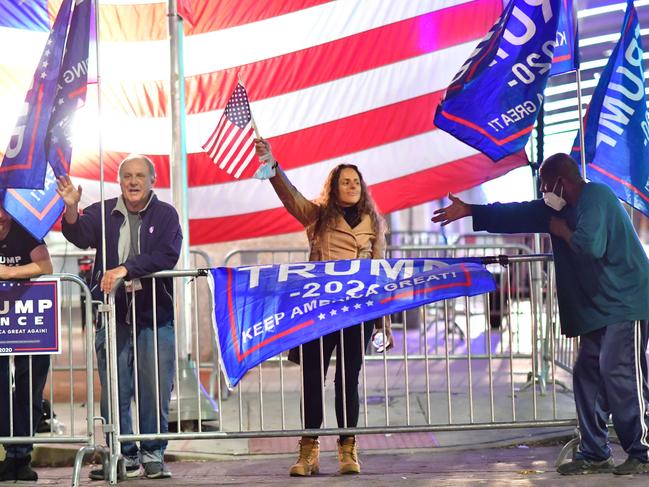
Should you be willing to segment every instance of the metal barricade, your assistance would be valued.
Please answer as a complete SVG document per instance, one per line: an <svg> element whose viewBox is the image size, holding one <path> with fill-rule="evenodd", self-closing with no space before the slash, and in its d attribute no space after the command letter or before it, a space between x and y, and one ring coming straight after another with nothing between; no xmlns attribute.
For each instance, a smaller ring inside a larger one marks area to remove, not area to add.
<svg viewBox="0 0 649 487"><path fill-rule="evenodd" d="M388 257L395 258L420 257L481 257L487 255L506 253L516 255L529 255L533 251L528 247L521 244L513 244L501 243L486 245L461 245L451 246L447 245L413 246L408 245L396 246L389 246L386 253ZM238 250L228 253L224 260L224 266L235 266L254 262L261 264L272 264L305 261L308 257L308 249L279 248L277 249ZM409 329L413 327L419 328L419 338L418 342L422 345L424 315L421 308L415 308L393 316L394 320ZM503 320L502 314L505 307L503 293L497 292L492 295L493 302L490 309L492 315L491 320L495 323ZM511 291L516 299L520 300L522 294L529 293L529 289L519 283L523 276L518 274L518 268L514 275L514 284ZM492 265L491 270L497 274L498 281L498 289L504 289L503 275L500 271L500 267ZM457 326L452 317L455 313L455 307L450 307L452 329L460 336L464 336L462 329ZM441 305L432 305L426 309L441 311ZM525 268L520 273L526 273Z"/></svg>
<svg viewBox="0 0 649 487"><path fill-rule="evenodd" d="M209 306L209 290L206 285L201 286L197 279L193 279L190 284L191 288L191 301L196 304L193 308L193 320L199 324L196 339L200 344L211 344L211 346L203 346L199 351L202 357L209 355L209 360L201 360L199 373L211 375L208 391L210 397L216 398L216 391L213 383L218 374L218 361L215 354L216 347L213 329L209 320L201 320L198 310ZM95 256L95 250L75 250L55 251L50 253L55 268L64 269L69 266L68 259L89 259L91 266ZM208 253L199 249L190 249L190 255L192 268L212 268L212 262ZM81 308L83 322L85 309L83 296L74 289L67 288L64 298L66 302L72 303ZM102 302L94 302L91 314L91 320L94 324L97 306ZM84 281L89 285L91 276L79 271L79 277L89 277ZM58 370L58 364L53 363L54 370Z"/></svg>
<svg viewBox="0 0 649 487"><path fill-rule="evenodd" d="M460 240L467 241L478 239L478 243L472 244L440 245L409 245L389 246L386 251L386 256L392 258L423 257L480 257L504 254L510 256L531 255L534 251L524 242L529 242L532 234L508 235L495 235L480 233L460 235ZM502 266L492 264L487 267L495 274L497 281L497 291L489 295L489 318L492 327L497 329L506 318L507 303L513 303L514 318L518 320L522 310L520 303L530 297L533 286L538 296L543 276L543 271L538 262L528 266L514 266L506 282ZM234 250L227 254L224 260L224 266L232 266L255 263L262 264L272 264L303 261L308 259L308 249L296 248L277 248L270 249ZM556 360L559 366L570 372L574 355L574 340L562 337L557 327L553 340L558 344L555 357L540 353L538 364L529 372L526 387L539 383L542 395L546 393L546 385L550 368L548 364L551 358ZM431 320L438 334L440 315L447 304L434 304L426 307L414 308L393 316L394 320L406 329L418 328L418 337L412 340L423 346L426 314L435 313ZM448 308L452 347L458 337L464 339L465 333L453 317L462 310L463 304L462 300L456 300ZM546 335L539 345L539 350L547 350L550 338L546 329ZM555 301L553 313L557 314ZM537 308L536 313L542 312Z"/></svg>
<svg viewBox="0 0 649 487"><path fill-rule="evenodd" d="M492 246L505 243L523 245L529 247L534 247L535 243L539 245L539 249L535 249L536 252L545 253L550 251L551 247L551 240L548 234L525 233L513 234L498 234L483 232L470 232L457 235L448 242L454 245L490 245Z"/></svg>
<svg viewBox="0 0 649 487"><path fill-rule="evenodd" d="M175 278L181 281L188 277L195 279L207 276L207 270L195 270L193 271L165 271L152 274L153 314L152 323L146 323L138 326L136 313L138 294L135 289L127 293L129 304L129 324L118 323L115 311L115 294L119 286L112 291L109 298L109 305L102 309L104 316L107 350L107 382L109 390L105 391L108 404L108 416L105 431L108 437L109 459L105 466L110 483L116 483L118 478L124 478L124 472L118 472L118 468L124 468L124 462L120 463L121 453L120 444L127 441L176 439L192 437L192 433L182 433L183 403L201 403L203 388L201 382L197 380L194 397L188 398L186 394L176 394L172 400L170 383L164 383L164 372L160 370L161 363L169 365L170 361L160 357L169 352L161 345L156 309L156 286L161 278ZM132 423L135 434L122 434L120 425L119 383L124 380L132 381L135 405ZM126 376L126 371L119 371L117 342L118 326L125 333L129 334L133 351L133 377ZM149 344L154 356L142 358L143 363L152 363L153 376L140 380L140 334L145 332L153 334ZM179 390L179 354L177 330L174 330L173 361L175 370L172 375L173 389ZM156 426L153 432L141 433L140 428L140 414L154 414ZM155 398L146 397L147 404L153 404L153 412L140 405L143 399L139 392L141 387L153 387ZM201 365L199 339L192 341L192 355L196 361L196 369L200 371ZM197 409L197 435L205 434L203 420L212 418L202 418L202 408ZM168 424L164 423L162 408L170 405L173 400L174 414L168 417ZM197 318L191 325L191 332L194 337L199 337ZM221 424L220 405L215 408L218 414L217 424ZM221 402L220 381L217 388L217 399ZM174 421L176 426L175 431L165 428ZM168 393L170 399L165 401L160 398ZM197 309L192 315L195 319L198 315Z"/></svg>
<svg viewBox="0 0 649 487"><path fill-rule="evenodd" d="M121 441L251 438L338 434L460 431L509 428L575 426L574 407L571 394L561 394L560 381L568 379L569 373L557 364L555 330L558 325L551 256L526 254L528 249L517 247L521 255L485 258L485 262L498 268L506 310L499 328L493 328L489 317L490 303L488 295L455 299L419 309L424 327L409 332L407 324L395 329L396 347L388 353L370 353L360 344L362 362L359 377L359 422L352 426L346 416L340 429L333 413L331 384L321 380L323 421L321 430L305 429L303 421L305 399L301 380L302 366L290 365L283 356L267 361L250 371L233 391L236 401L222 401L221 383L217 380L218 422L207 428L199 420L196 431L180 431L180 420L174 429L164 432L158 419L156 431L145 433L139 430L137 405L132 434L123 434L119 427L119 411L116 407L119 380L124 377L117 374L114 342L110 350L112 408L106 431L111 438L110 482L116 482ZM260 253L255 259L264 264L292 258L305 260L306 249L277 249ZM401 257L432 256L434 252L449 252L448 248L400 248L390 249L390 254ZM160 272L153 275L154 282L163 277L205 279L207 272L201 270ZM526 384L545 373L548 393L542 394ZM225 263L231 265L245 252L232 252ZM467 246L454 250L475 253L477 249ZM344 352L332 362L351 360ZM463 337L457 334L451 320L463 331ZM111 327L116 326L112 307L112 311ZM212 310L200 309L198 313L202 315ZM151 360L156 365L159 359L155 354ZM322 364L321 379L326 375ZM142 400L136 396L136 405Z"/></svg>
<svg viewBox="0 0 649 487"><path fill-rule="evenodd" d="M4 391L5 399L9 402L10 420L10 437L0 437L0 444L58 444L81 445L75 459L74 476L78 478L84 454L93 453L100 448L95 445L94 422L100 420L94 413L94 377L93 366L94 330L90 320L91 296L87 284L76 275L66 274L51 274L39 279L59 278L61 300L60 307L61 353L49 356L49 365L43 397L49 404L49 425L46 421L41 427L33 422L43 418L32 418L29 427L31 431L38 431L32 436L13 436L13 417L14 397L11 391ZM85 331L73 324L81 319L78 305L70 298L71 294L85 296ZM33 381L32 356L29 356L29 379L30 389ZM30 391L28 410L34 411L33 397ZM15 357L9 357L7 361L12 362Z"/></svg>
<svg viewBox="0 0 649 487"><path fill-rule="evenodd" d="M386 240L390 246L417 245L444 245L448 244L448 238L443 232L427 230L421 230L419 231L391 231L386 234Z"/></svg>

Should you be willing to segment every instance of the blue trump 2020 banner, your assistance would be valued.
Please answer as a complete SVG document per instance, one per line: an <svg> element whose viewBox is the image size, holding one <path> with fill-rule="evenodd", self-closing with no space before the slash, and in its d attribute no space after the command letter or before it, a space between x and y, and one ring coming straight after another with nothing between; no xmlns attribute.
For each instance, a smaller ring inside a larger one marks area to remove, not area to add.
<svg viewBox="0 0 649 487"><path fill-rule="evenodd" d="M59 218L64 209L64 203L56 191L56 178L51 166L48 163L43 189L9 189L4 192L3 208L30 233L36 238L42 240Z"/></svg>
<svg viewBox="0 0 649 487"><path fill-rule="evenodd" d="M482 152L495 161L524 149L543 101L543 92L550 74L556 42L558 19L562 6L562 0L512 0L491 29L453 79L436 111L435 124L458 139Z"/></svg>
<svg viewBox="0 0 649 487"><path fill-rule="evenodd" d="M621 36L600 78L589 105L585 120L585 157L588 178L592 181L597 181L609 185L618 197L646 215L649 215L649 116L647 111L641 35L636 11L632 2L629 1L621 31ZM573 157L579 161L579 132L573 146Z"/></svg>
<svg viewBox="0 0 649 487"><path fill-rule="evenodd" d="M17 148L22 147L26 139L34 139L39 144L34 146L33 158L39 169L33 166L29 173L31 177L39 174L39 186L29 184L20 179L22 172L16 170L22 166L14 164L20 159L11 160L6 158L0 170L0 184L2 180L2 168L6 169L7 183L11 182L3 201L3 207L33 235L38 239L42 239L58 219L64 208L64 203L56 192L56 177L69 173L72 151L71 128L76 110L85 103L88 74L89 46L92 34L93 4L91 0L76 0L67 35L57 41L65 45L61 64L56 73L58 77L55 84L46 89L53 90L53 99L46 90L50 103L40 107L30 107L27 113L31 114L36 108L44 113L35 120L40 120L37 129L28 124L26 127L17 126L16 131L24 136L12 139ZM43 70L50 75L51 64L44 62L36 71ZM34 138L40 136L43 126L47 127L42 141ZM64 13L69 7L64 3L61 8ZM27 153L22 148L18 155ZM45 170L44 179L40 167ZM54 33L59 28L55 25Z"/></svg>
<svg viewBox="0 0 649 487"><path fill-rule="evenodd" d="M236 385L249 369L284 351L345 327L431 302L462 296L473 296L495 290L495 280L478 259L437 259L417 258L375 260L363 259L271 265L232 268L224 267L211 269L210 282L213 291L216 334L221 358L230 386Z"/></svg>
<svg viewBox="0 0 649 487"><path fill-rule="evenodd" d="M35 189L42 188L47 166L45 143L52 109L55 105L66 39L74 0L63 0L55 21L34 74L32 83L27 93L23 109L10 140L0 167L0 188L20 188Z"/></svg>
<svg viewBox="0 0 649 487"><path fill-rule="evenodd" d="M60 353L60 311L59 282L56 278L45 280L19 281L0 281L0 355L43 354L53 354Z"/></svg>
<svg viewBox="0 0 649 487"><path fill-rule="evenodd" d="M556 42L550 75L553 76L575 70L579 67L578 34L578 29L574 4L574 0L562 0L556 36Z"/></svg>

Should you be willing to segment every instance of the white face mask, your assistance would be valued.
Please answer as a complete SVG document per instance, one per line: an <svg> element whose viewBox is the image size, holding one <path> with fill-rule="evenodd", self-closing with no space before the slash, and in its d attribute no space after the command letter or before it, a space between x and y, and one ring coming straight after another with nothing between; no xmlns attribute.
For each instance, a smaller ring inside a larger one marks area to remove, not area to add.
<svg viewBox="0 0 649 487"><path fill-rule="evenodd" d="M562 210L567 204L566 200L562 197L563 191L563 187L562 185L560 195L557 195L553 192L556 188L558 181L556 181L552 192L543 192L543 199L546 205L554 210L558 212Z"/></svg>

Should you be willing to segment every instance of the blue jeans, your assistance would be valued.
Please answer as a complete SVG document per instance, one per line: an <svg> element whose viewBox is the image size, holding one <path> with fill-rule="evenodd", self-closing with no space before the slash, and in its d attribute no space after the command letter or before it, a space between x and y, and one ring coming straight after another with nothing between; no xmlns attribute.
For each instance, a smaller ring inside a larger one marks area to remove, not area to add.
<svg viewBox="0 0 649 487"><path fill-rule="evenodd" d="M30 430L30 411L29 356L16 356L14 360L15 366L15 391L13 395L13 436L32 436L34 431ZM31 413L33 420L33 430L35 430L42 415L43 390L46 382L50 363L50 355L32 355L32 385L31 389L32 401ZM9 405L9 358L4 356L0 358L0 436L10 436ZM5 444L6 457L23 458L29 455L33 448L33 444Z"/></svg>
<svg viewBox="0 0 649 487"><path fill-rule="evenodd" d="M158 433L157 420L154 348L154 329L150 327L138 327L136 340L138 358L139 426L140 434ZM133 434L131 407L135 392L134 357L134 344L131 325L117 323L118 386L120 421L120 434ZM160 433L168 433L168 417L170 398L173 387L175 368L175 346L173 321L157 327L158 352L159 406ZM139 451L135 442L122 442L121 451L128 466L152 462L162 462L167 444L167 440L149 440L140 442ZM107 397L109 393L106 374L106 349L105 328L103 327L96 332L95 345L101 388L101 413L104 418L108 417Z"/></svg>

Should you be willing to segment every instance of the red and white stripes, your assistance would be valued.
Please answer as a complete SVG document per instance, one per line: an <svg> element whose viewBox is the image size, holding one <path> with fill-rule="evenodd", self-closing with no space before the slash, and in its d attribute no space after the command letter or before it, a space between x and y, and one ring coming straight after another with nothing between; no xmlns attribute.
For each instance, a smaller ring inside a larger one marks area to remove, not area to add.
<svg viewBox="0 0 649 487"><path fill-rule="evenodd" d="M400 209L474 186L526 163L523 153L496 164L433 126L434 109L453 75L502 11L502 0L411 0L397 3L374 0L309 1L191 0L197 23L186 27L185 52L189 202L191 244L197 244L283 233L301 228L286 212L267 181L247 179L231 182L214 165L200 147L211 134L238 79L243 77L260 134L271 141L274 153L296 186L308 197L316 196L329 169L341 161L358 164L383 212ZM158 194L169 201L170 121L168 117L169 43L167 39L166 2L138 0L109 0L101 2L102 145L105 149L106 181L116 181L116 168L122 157L131 152L148 154L156 165ZM75 140L72 175L84 188L84 202L89 203L98 197L97 126L92 110L96 105L96 85L89 90L85 112L79 116L79 132ZM24 98L24 76L30 77L34 69L26 58L41 51L31 45L42 45L43 34L0 29L0 42L21 35L26 54L0 53L0 106L18 110L10 96ZM8 117L10 124L0 121L0 148L12 128L16 117ZM116 183L106 185L109 196L119 193Z"/></svg>

